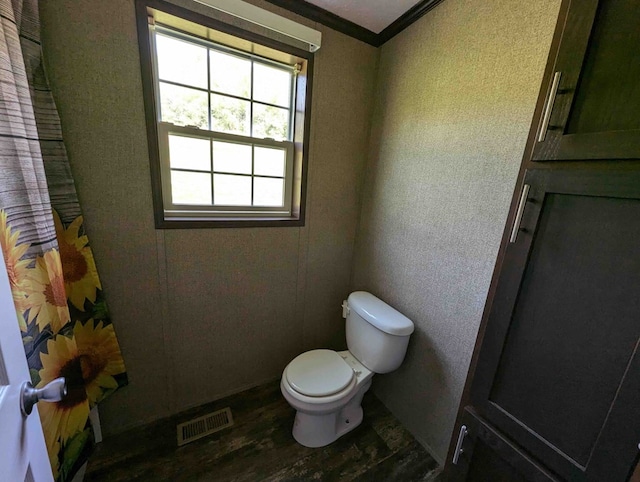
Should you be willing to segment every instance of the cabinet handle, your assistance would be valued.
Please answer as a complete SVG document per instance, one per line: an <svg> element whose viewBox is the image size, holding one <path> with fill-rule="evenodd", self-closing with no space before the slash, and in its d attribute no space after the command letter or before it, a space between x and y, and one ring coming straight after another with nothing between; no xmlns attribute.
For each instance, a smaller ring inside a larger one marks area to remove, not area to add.
<svg viewBox="0 0 640 482"><path fill-rule="evenodd" d="M530 188L530 185L524 184L513 225L510 238L510 243L514 243L517 241L518 233L520 229L520 226Z"/></svg>
<svg viewBox="0 0 640 482"><path fill-rule="evenodd" d="M465 452L462 446L465 438L468 432L466 425L462 425L460 429L458 438L455 450L453 455L452 462L455 465L457 465L460 455Z"/></svg>
<svg viewBox="0 0 640 482"><path fill-rule="evenodd" d="M537 141L542 142L545 140L547 131L549 126L550 119L558 89L561 76L561 72L557 71L554 75L548 97L547 97L543 113L543 117Z"/></svg>

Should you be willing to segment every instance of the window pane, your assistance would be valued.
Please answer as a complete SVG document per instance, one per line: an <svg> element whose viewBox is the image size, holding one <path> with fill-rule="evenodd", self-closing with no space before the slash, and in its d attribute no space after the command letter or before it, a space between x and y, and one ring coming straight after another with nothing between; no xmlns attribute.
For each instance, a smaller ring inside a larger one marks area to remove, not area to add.
<svg viewBox="0 0 640 482"><path fill-rule="evenodd" d="M249 102L236 99L220 95L211 94L211 122L212 130L229 133L244 135L250 135L249 109Z"/></svg>
<svg viewBox="0 0 640 482"><path fill-rule="evenodd" d="M169 155L171 168L178 168L196 170L210 171L211 166L210 161L210 140L176 135L169 135Z"/></svg>
<svg viewBox="0 0 640 482"><path fill-rule="evenodd" d="M254 180L254 206L283 206L284 190L284 179L260 178L256 177Z"/></svg>
<svg viewBox="0 0 640 482"><path fill-rule="evenodd" d="M252 170L251 145L242 144L218 141L213 141L213 150L214 170L217 171L244 174L251 174Z"/></svg>
<svg viewBox="0 0 640 482"><path fill-rule="evenodd" d="M207 93L192 89L172 85L160 82L161 111L161 120L179 125L189 125L208 130L207 111L208 107L207 102Z"/></svg>
<svg viewBox="0 0 640 482"><path fill-rule="evenodd" d="M160 80L165 80L202 88L207 89L207 49L184 41L158 34L155 36L158 61L158 72Z"/></svg>
<svg viewBox="0 0 640 482"><path fill-rule="evenodd" d="M277 68L257 63L254 63L254 86L253 99L259 101L279 105L283 107L289 108L291 100L291 88L292 72Z"/></svg>
<svg viewBox="0 0 640 482"><path fill-rule="evenodd" d="M288 139L289 118L289 110L258 104L254 104L253 109L253 137L264 138L272 138L276 140L284 140Z"/></svg>
<svg viewBox="0 0 640 482"><path fill-rule="evenodd" d="M211 90L242 97L249 98L251 86L251 61L238 57L210 50Z"/></svg>
<svg viewBox="0 0 640 482"><path fill-rule="evenodd" d="M279 149L260 147L255 146L255 162L254 173L258 175L275 176L284 177L286 149Z"/></svg>
<svg viewBox="0 0 640 482"><path fill-rule="evenodd" d="M211 174L205 173L197 173L177 171L171 170L171 177L172 201L174 204L211 205Z"/></svg>
<svg viewBox="0 0 640 482"><path fill-rule="evenodd" d="M214 174L214 204L219 205L251 206L251 177L243 176L238 176L218 174Z"/></svg>

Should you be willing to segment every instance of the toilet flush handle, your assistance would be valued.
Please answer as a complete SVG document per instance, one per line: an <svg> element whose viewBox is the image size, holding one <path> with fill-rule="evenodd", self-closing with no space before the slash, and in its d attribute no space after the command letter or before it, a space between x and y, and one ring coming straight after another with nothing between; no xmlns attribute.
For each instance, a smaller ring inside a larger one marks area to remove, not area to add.
<svg viewBox="0 0 640 482"><path fill-rule="evenodd" d="M347 300L344 300L342 306L342 317L346 319L350 311Z"/></svg>

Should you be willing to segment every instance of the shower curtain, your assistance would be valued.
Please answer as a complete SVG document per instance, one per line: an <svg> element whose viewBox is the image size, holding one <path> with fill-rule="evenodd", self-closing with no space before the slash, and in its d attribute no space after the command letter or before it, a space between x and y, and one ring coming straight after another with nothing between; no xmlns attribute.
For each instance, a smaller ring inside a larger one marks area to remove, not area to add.
<svg viewBox="0 0 640 482"><path fill-rule="evenodd" d="M89 410L127 382L125 368L117 339L109 317L95 263L84 227L84 223L64 145L58 114L45 75L41 51L38 0L0 0L0 243L7 268L25 351L34 385L41 387L61 375L67 379L68 394L60 403L39 403L39 411L54 477L58 481L68 481L84 461L91 442L91 430L88 421Z"/></svg>

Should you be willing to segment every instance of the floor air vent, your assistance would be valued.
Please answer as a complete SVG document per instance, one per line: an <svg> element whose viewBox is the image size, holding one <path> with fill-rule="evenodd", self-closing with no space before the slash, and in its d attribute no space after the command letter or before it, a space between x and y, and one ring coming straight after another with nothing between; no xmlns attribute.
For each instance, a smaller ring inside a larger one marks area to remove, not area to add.
<svg viewBox="0 0 640 482"><path fill-rule="evenodd" d="M177 440L178 446L181 446L231 426L233 425L233 420L230 408L226 408L177 425Z"/></svg>

